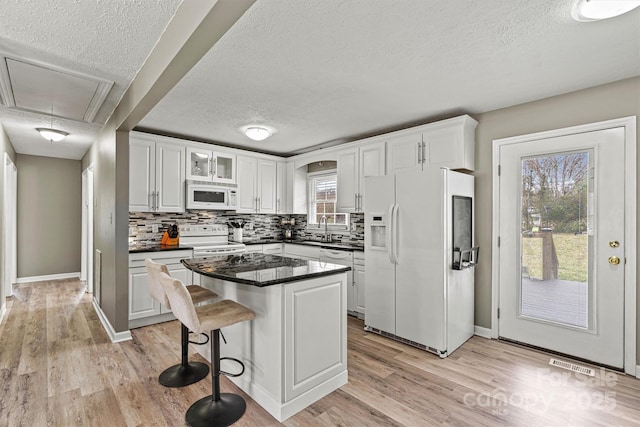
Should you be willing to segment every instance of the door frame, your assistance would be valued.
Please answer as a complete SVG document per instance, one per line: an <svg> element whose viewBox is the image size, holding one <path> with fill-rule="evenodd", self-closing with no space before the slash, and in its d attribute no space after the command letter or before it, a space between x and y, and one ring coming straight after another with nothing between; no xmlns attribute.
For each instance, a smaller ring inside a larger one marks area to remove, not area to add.
<svg viewBox="0 0 640 427"><path fill-rule="evenodd" d="M81 243L82 247L81 252L81 271L80 280L86 280L86 292L93 293L94 289L93 257L94 235L93 218L94 214L93 177L93 164L90 164L82 173L82 236Z"/></svg>
<svg viewBox="0 0 640 427"><path fill-rule="evenodd" d="M636 146L637 142L636 125L636 116L630 116L616 119L505 138L493 140L492 167L492 194L493 198L492 213L492 266L491 337L495 339L499 338L499 325L498 314L500 285L499 280L499 269L500 265L498 240L500 227L499 172L499 160L500 148L506 145L575 134L621 127L625 128L625 181L624 185L625 207L625 262L624 277L625 283L624 300L624 373L635 376L639 375L636 366L636 337L637 285L636 281L637 273L636 267L637 237L635 231L637 208L636 192L637 172Z"/></svg>
<svg viewBox="0 0 640 427"><path fill-rule="evenodd" d="M3 174L4 186L3 191L2 234L3 256L2 262L3 268L3 277L0 278L4 289L4 298L8 297L12 295L12 284L17 281L17 222L18 218L17 213L17 167L8 154L4 153L4 161ZM4 305L4 301L0 301L0 309Z"/></svg>

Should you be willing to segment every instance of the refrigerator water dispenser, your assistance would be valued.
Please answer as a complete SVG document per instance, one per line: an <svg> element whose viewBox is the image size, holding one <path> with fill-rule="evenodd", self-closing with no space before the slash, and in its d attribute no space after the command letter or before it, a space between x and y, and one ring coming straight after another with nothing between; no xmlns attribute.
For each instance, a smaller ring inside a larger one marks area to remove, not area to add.
<svg viewBox="0 0 640 427"><path fill-rule="evenodd" d="M372 214L370 217L370 231L369 235L371 240L370 245L371 249L379 249L384 250L386 247L386 223L384 215L376 214Z"/></svg>

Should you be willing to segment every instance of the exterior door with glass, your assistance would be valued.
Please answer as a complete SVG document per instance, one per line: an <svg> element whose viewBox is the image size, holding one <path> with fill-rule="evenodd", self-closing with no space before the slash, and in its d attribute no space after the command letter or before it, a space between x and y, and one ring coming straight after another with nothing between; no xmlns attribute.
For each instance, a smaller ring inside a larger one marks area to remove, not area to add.
<svg viewBox="0 0 640 427"><path fill-rule="evenodd" d="M625 136L623 127L614 128L521 142L505 143L499 146L500 175L499 180L499 336L529 344L618 368L624 367L625 247Z"/></svg>

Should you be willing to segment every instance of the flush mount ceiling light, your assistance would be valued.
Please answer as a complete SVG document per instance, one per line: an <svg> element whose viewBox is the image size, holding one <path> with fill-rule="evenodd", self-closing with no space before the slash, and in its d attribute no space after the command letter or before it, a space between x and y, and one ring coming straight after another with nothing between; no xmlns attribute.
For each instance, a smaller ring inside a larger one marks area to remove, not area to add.
<svg viewBox="0 0 640 427"><path fill-rule="evenodd" d="M42 137L51 142L58 142L64 139L68 134L67 132L49 128L35 128L40 133Z"/></svg>
<svg viewBox="0 0 640 427"><path fill-rule="evenodd" d="M621 15L630 11L640 6L640 0L575 0L572 9L572 17L576 20L582 22L586 22L606 19Z"/></svg>
<svg viewBox="0 0 640 427"><path fill-rule="evenodd" d="M251 126L244 129L245 135L251 139L257 141L261 141L271 136L271 131L264 127L258 126Z"/></svg>

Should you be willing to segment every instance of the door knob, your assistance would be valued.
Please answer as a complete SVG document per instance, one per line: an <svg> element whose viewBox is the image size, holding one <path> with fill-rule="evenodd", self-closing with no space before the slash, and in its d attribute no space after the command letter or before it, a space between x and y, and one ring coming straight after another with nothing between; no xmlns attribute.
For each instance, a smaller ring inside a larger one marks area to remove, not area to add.
<svg viewBox="0 0 640 427"><path fill-rule="evenodd" d="M608 258L609 263L612 265L616 265L620 264L620 258L616 256L612 256Z"/></svg>
<svg viewBox="0 0 640 427"><path fill-rule="evenodd" d="M611 248L615 248L619 247L619 242L615 240L614 241L610 241L609 244L609 245Z"/></svg>

